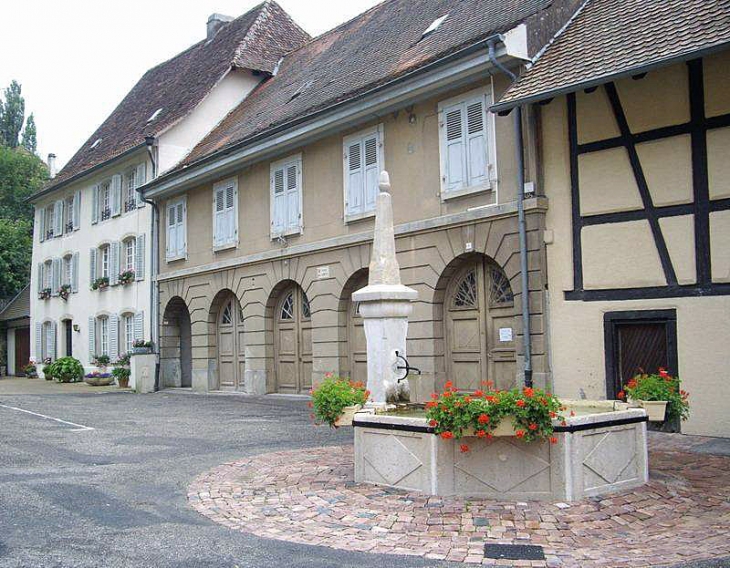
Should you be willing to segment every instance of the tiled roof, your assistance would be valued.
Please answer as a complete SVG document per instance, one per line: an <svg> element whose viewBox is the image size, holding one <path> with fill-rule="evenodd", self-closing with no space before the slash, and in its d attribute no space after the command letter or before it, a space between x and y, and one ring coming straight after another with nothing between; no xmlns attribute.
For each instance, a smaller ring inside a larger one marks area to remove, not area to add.
<svg viewBox="0 0 730 568"><path fill-rule="evenodd" d="M0 312L0 321L5 321L30 317L30 285L25 285L27 286L12 299L8 303Z"/></svg>
<svg viewBox="0 0 730 568"><path fill-rule="evenodd" d="M551 95L601 83L619 75L688 57L692 55L730 42L730 0L589 0L576 17L535 62L511 87L493 109L508 108L521 101L527 102L547 98Z"/></svg>
<svg viewBox="0 0 730 568"><path fill-rule="evenodd" d="M550 4L550 0L418 0L387 0L350 21L322 35L285 57L276 75L262 83L212 132L195 148L184 162L188 164L237 143L291 121L303 118L336 103L345 101L496 33L506 31ZM449 14L436 31L423 38L423 33L436 19Z"/></svg>
<svg viewBox="0 0 730 568"><path fill-rule="evenodd" d="M262 71L270 73L284 54L300 46L311 38L302 30L276 2L269 0L221 27L211 41L203 40L171 59L147 71L112 113L42 191L52 188L143 143L146 135L155 135L181 119L197 106L224 74L232 67ZM154 121L147 123L149 119L158 109L162 109ZM101 140L95 147L91 147L96 140Z"/></svg>

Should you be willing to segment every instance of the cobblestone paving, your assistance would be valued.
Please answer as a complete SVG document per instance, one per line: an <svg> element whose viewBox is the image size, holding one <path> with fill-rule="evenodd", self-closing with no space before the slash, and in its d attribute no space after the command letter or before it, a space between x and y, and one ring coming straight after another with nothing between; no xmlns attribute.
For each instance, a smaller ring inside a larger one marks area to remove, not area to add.
<svg viewBox="0 0 730 568"><path fill-rule="evenodd" d="M262 537L356 551L412 555L476 564L506 566L624 567L661 566L730 555L730 457L692 453L681 436L653 436L650 457L651 482L646 486L634 491L573 503L503 502L479 499L441 498L353 483L353 446L343 446L270 453L220 466L198 477L189 488L188 499L197 511L223 525ZM484 543L527 544L544 546L546 561L515 561L484 559Z"/></svg>

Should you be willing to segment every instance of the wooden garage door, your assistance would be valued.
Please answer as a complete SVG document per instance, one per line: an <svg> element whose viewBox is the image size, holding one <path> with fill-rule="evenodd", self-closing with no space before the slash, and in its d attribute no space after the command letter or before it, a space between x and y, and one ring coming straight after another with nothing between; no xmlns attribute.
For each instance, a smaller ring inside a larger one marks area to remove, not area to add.
<svg viewBox="0 0 730 568"><path fill-rule="evenodd" d="M307 393L312 387L312 336L311 311L308 299L299 286L293 285L283 292L276 308L275 337L275 347L277 392L293 394Z"/></svg>
<svg viewBox="0 0 730 568"><path fill-rule="evenodd" d="M501 269L485 258L481 257L471 261L453 276L447 290L445 316L446 362L447 377L461 390L476 390L481 388L483 381L491 380L498 389L512 388L515 384L516 360L513 324L514 320L514 303L509 281Z"/></svg>
<svg viewBox="0 0 730 568"><path fill-rule="evenodd" d="M353 302L351 296L348 308L348 352L350 371L350 378L355 381L359 381L363 383L367 383L367 347L364 329L363 319L360 314L358 302ZM363 274L356 282L351 290L356 291L366 286L368 281L367 274Z"/></svg>

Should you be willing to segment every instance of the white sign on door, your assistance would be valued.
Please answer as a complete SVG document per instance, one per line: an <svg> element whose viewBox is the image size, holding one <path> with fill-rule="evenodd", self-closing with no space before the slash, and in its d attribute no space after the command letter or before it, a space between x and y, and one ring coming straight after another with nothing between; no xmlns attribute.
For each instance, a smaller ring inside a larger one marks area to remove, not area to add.
<svg viewBox="0 0 730 568"><path fill-rule="evenodd" d="M500 328L499 331L499 338L500 342L511 342L513 339L513 332L512 328Z"/></svg>

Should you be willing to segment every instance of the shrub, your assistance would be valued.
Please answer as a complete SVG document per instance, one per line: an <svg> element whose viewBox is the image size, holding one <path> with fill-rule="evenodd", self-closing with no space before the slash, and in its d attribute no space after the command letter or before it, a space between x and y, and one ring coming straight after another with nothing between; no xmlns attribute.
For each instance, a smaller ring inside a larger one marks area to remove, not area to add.
<svg viewBox="0 0 730 568"><path fill-rule="evenodd" d="M506 416L514 419L517 437L526 442L542 439L549 439L554 443L558 440L553 437L553 420L565 420L559 413L565 409L556 397L539 389L527 388L504 391L478 390L472 393L459 393L450 381L446 383L444 392L431 394L431 400L426 405L429 424L443 439L459 439L466 435L475 435L480 438L491 439L493 431ZM468 445L462 445L462 451L468 451ZM492 382L485 382L488 390Z"/></svg>
<svg viewBox="0 0 730 568"><path fill-rule="evenodd" d="M312 391L312 398L313 416L317 421L329 424L331 427L335 427L335 422L339 417L346 406L363 405L368 400L370 393L361 382L354 382L347 379L338 377L328 373L322 383Z"/></svg>
<svg viewBox="0 0 730 568"><path fill-rule="evenodd" d="M58 359L44 370L47 376L49 368L53 377L57 382L64 383L69 383L82 381L84 376L84 369L80 361L72 357L63 357Z"/></svg>
<svg viewBox="0 0 730 568"><path fill-rule="evenodd" d="M686 420L689 415L689 404L688 399L689 393L681 389L681 382L679 378L669 375L665 369L660 368L657 374L640 374L631 379L622 391L618 394L619 398L625 398L626 393L632 400L657 401L667 401L667 420L677 419Z"/></svg>

